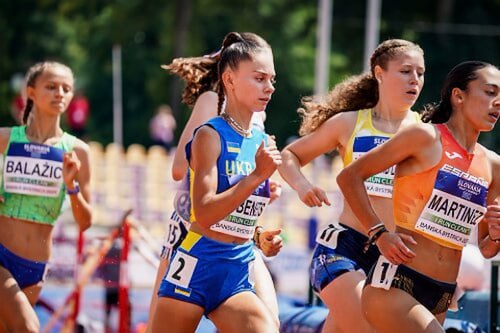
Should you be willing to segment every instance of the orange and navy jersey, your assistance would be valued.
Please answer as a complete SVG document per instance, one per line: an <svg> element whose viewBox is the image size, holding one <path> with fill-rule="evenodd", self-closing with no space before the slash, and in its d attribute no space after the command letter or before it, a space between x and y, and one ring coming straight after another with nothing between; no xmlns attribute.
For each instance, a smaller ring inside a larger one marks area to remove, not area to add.
<svg viewBox="0 0 500 333"><path fill-rule="evenodd" d="M373 126L371 109L357 111L357 118L354 130L346 146L345 154L343 158L344 166L348 165L365 154L372 149L390 139L394 134L381 131L377 129ZM395 166L394 166L365 180L364 184L368 194L372 196L391 198L392 194L393 182L395 170ZM415 124L420 122L420 115L416 112L412 112Z"/></svg>
<svg viewBox="0 0 500 333"><path fill-rule="evenodd" d="M444 124L438 124L437 128L441 134L442 154L440 162L435 166L420 173L400 177L396 176L394 181L393 202L394 218L397 226L417 232L443 246L460 250L466 245L470 238L473 229L481 219L486 211L486 200L488 188L491 181L492 170L487 160L486 149L478 143L471 155L457 142Z"/></svg>

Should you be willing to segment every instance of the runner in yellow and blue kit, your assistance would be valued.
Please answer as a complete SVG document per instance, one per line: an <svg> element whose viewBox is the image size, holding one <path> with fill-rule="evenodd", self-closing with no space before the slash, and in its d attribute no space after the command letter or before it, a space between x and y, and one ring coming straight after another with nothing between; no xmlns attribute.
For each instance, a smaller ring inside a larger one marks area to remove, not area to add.
<svg viewBox="0 0 500 333"><path fill-rule="evenodd" d="M253 291L252 278L248 275L249 271L248 267L255 258L251 242L236 246L215 241L191 231L174 254L167 279L160 285L159 296L177 297L183 300L195 303L205 308L206 315L232 295L245 290ZM254 156L261 143L266 140L266 134L253 128L251 137L245 138L233 130L225 120L220 117L216 117L205 124L216 130L221 140L221 154L217 161L218 178L217 193L222 192L233 186L243 177L248 175L255 167ZM245 239L252 239L257 220L269 201L269 183L267 179L255 190L253 194L232 213L223 220L211 226L211 230ZM219 288L214 288L214 281L225 280L223 285ZM190 143L186 148L188 160L190 159ZM196 259L196 269L189 266Z"/></svg>
<svg viewBox="0 0 500 333"><path fill-rule="evenodd" d="M268 180L282 160L273 140L251 124L252 115L265 109L274 91L273 82L275 74L271 48L261 37L251 33L231 33L226 36L220 53L219 70L218 112L220 116L212 119L195 131L193 139L186 148L189 163L191 206L191 224L189 233L174 254L165 277L159 289L159 296L151 325L153 332L194 332L204 313L220 331L261 332L275 332L279 329L269 310L263 301L255 295L253 288L253 263L254 257L252 239L258 218L269 201L270 191ZM223 102L227 101L225 109L221 113ZM278 237L279 231L270 237Z"/></svg>

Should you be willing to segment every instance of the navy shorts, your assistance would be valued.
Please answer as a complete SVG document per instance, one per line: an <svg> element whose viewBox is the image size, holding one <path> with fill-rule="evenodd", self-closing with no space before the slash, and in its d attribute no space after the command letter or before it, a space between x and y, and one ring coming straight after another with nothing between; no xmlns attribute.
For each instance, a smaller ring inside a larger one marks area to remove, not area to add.
<svg viewBox="0 0 500 333"><path fill-rule="evenodd" d="M6 248L0 243L0 265L9 271L21 289L34 285L43 280L46 272L46 263L33 261L20 257Z"/></svg>
<svg viewBox="0 0 500 333"><path fill-rule="evenodd" d="M367 275L377 260L380 253L376 246L371 246L367 252L363 253L364 246L368 238L363 234L345 225L341 224L336 226L331 224L318 235L318 243L316 246L310 266L310 281L314 291L318 293L332 281L341 275L347 272L356 271L361 269ZM323 239L327 241L321 241L320 238L326 235ZM334 236L336 242L332 242Z"/></svg>
<svg viewBox="0 0 500 333"><path fill-rule="evenodd" d="M254 276L253 265L255 257L253 250L253 242L248 242L241 245L219 242L202 236L189 230L185 239L174 253L165 276L160 285L158 293L159 297L168 297L199 305L203 308L206 316L231 296L244 291L254 292Z"/></svg>
<svg viewBox="0 0 500 333"><path fill-rule="evenodd" d="M448 283L433 279L410 268L404 265L398 265L395 269L394 277L387 281L387 286L400 289L409 294L429 310L432 314L439 314L447 311L450 305L456 288L456 284ZM371 285L377 288L377 283L374 283L374 276L381 282L385 277L379 277L380 274L389 275L384 273L384 267L380 270L374 265L367 277L365 285ZM390 265L393 267L396 265Z"/></svg>

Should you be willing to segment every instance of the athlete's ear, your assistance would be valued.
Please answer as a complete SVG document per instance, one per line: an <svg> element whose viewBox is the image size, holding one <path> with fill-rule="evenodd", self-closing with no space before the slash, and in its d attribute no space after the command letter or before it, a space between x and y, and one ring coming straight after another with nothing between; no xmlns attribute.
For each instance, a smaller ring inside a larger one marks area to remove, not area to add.
<svg viewBox="0 0 500 333"><path fill-rule="evenodd" d="M377 64L374 68L374 76L378 83L381 83L382 81L382 68L378 65Z"/></svg>
<svg viewBox="0 0 500 333"><path fill-rule="evenodd" d="M35 91L34 87L30 86L27 86L26 89L26 94L27 98L31 99L32 101L35 93Z"/></svg>
<svg viewBox="0 0 500 333"><path fill-rule="evenodd" d="M228 91L230 91L234 90L234 72L230 69L228 69L224 71L221 76L224 86Z"/></svg>
<svg viewBox="0 0 500 333"><path fill-rule="evenodd" d="M451 96L452 102L454 102L460 104L463 102L464 96L464 92L460 89L456 87L454 88L453 88L451 92Z"/></svg>

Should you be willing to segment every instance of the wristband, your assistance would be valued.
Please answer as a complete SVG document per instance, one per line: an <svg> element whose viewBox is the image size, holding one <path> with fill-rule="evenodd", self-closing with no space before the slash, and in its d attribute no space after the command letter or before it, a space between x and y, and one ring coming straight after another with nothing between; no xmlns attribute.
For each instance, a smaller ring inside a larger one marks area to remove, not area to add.
<svg viewBox="0 0 500 333"><path fill-rule="evenodd" d="M261 226L257 226L254 232L253 239L255 246L260 249L260 236L264 230L265 229Z"/></svg>
<svg viewBox="0 0 500 333"><path fill-rule="evenodd" d="M80 189L78 184L75 184L75 187L72 189L67 189L66 192L68 195L74 195L80 192Z"/></svg>
<svg viewBox="0 0 500 333"><path fill-rule="evenodd" d="M382 223L379 223L375 225L370 228L367 233L369 237L373 236L371 235L372 233L380 228L384 228L386 226Z"/></svg>
<svg viewBox="0 0 500 333"><path fill-rule="evenodd" d="M375 245L376 241L380 238L380 236L384 233L389 231L384 227L386 226L379 226L376 231L373 235L369 237L369 239L365 242L363 252L366 253L370 247L370 246Z"/></svg>

